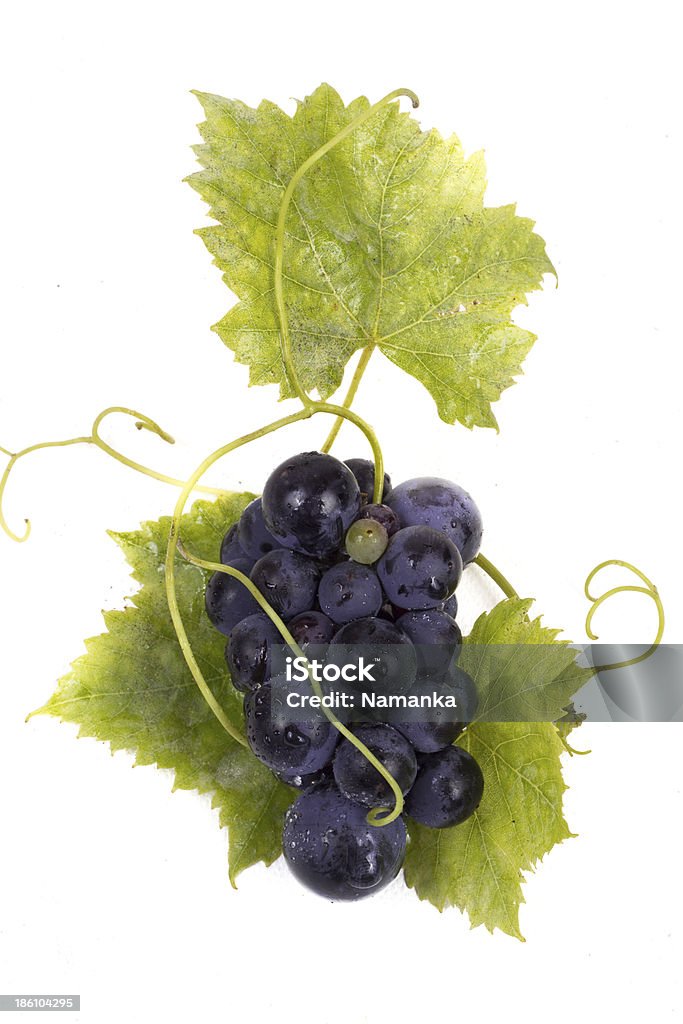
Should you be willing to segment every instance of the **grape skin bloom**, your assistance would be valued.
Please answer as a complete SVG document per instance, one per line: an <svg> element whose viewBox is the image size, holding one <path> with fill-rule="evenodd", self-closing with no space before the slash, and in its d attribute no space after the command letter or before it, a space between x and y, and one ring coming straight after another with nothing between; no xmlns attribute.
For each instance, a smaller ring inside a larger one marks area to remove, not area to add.
<svg viewBox="0 0 683 1024"><path fill-rule="evenodd" d="M456 588L462 575L462 561L456 545L444 534L428 526L411 526L400 530L391 538L388 548L378 563L377 571L385 591L391 602L398 607L410 610L435 608L448 598Z"/></svg>
<svg viewBox="0 0 683 1024"><path fill-rule="evenodd" d="M390 807L394 800L392 790L387 782L367 759L363 753L348 740L344 739L337 748L333 764L334 778L341 792L350 799L369 808L380 806ZM394 778L404 795L409 791L415 780L417 772L417 759L411 743L397 730L386 724L375 724L355 727L354 734L377 758Z"/></svg>
<svg viewBox="0 0 683 1024"><path fill-rule="evenodd" d="M258 603L242 582L223 572L216 572L210 578L207 584L205 594L205 604L208 617L217 630L227 636L240 621L250 615L260 611ZM232 567L248 576L251 570L251 562L246 559L233 561Z"/></svg>
<svg viewBox="0 0 683 1024"><path fill-rule="evenodd" d="M404 613L397 621L397 626L405 632L415 645L418 659L418 667L421 675L431 677L440 677L447 671L451 664L457 661L462 641L462 634L455 621L438 609L424 609Z"/></svg>
<svg viewBox="0 0 683 1024"><path fill-rule="evenodd" d="M384 598L380 582L375 572L367 566L352 562L337 564L327 570L322 577L318 591L318 598L321 609L332 621L340 625L368 616L374 616L379 612Z"/></svg>
<svg viewBox="0 0 683 1024"><path fill-rule="evenodd" d="M259 685L269 677L269 652L271 646L281 643L281 635L267 615L260 611L245 618L233 628L226 646L225 655L233 686L241 692L245 692Z"/></svg>
<svg viewBox="0 0 683 1024"><path fill-rule="evenodd" d="M319 558L329 556L340 548L350 525L358 516L361 505L361 494L355 477L346 465L331 456L316 452L307 452L294 457L279 465L266 481L262 498L262 508L266 527L282 546Z"/></svg>
<svg viewBox="0 0 683 1024"><path fill-rule="evenodd" d="M286 861L296 878L315 893L332 900L356 901L374 894L388 885L397 875L404 860L406 845L406 827L401 817L382 827L371 826L366 819L367 809L343 796L333 784L324 781L305 791L287 811L283 833L283 850Z"/></svg>
<svg viewBox="0 0 683 1024"><path fill-rule="evenodd" d="M257 498L248 505L242 513L237 526L236 537L239 544L248 556L256 560L271 551L281 546L268 530L263 517L261 498Z"/></svg>
<svg viewBox="0 0 683 1024"><path fill-rule="evenodd" d="M349 468L354 475L358 484L362 496L367 503L373 500L375 475L375 468L374 463L370 460L359 458L345 459L345 465ZM382 502L391 489L391 481L387 473L384 473L383 481Z"/></svg>
<svg viewBox="0 0 683 1024"><path fill-rule="evenodd" d="M452 540L460 552L463 564L467 565L475 558L480 548L483 528L481 514L471 495L457 484L441 478L431 477L422 477L409 480L397 485L386 499L386 503L397 515L403 527L418 525L428 525L440 531Z"/></svg>
<svg viewBox="0 0 683 1024"><path fill-rule="evenodd" d="M297 552L286 549L278 549L268 553L256 562L251 573L252 582L256 585L271 606L286 622L300 613L311 610L315 601L321 572L313 560Z"/></svg>
<svg viewBox="0 0 683 1024"><path fill-rule="evenodd" d="M460 824L473 814L479 805L484 791L484 779L478 763L468 752L458 746L450 746L434 754L427 754L422 757L416 780L406 799L406 813L417 822L432 828L441 829Z"/></svg>
<svg viewBox="0 0 683 1024"><path fill-rule="evenodd" d="M245 695L244 710L247 740L252 751L269 769L291 775L306 775L322 770L332 757L340 735L321 711L308 708L305 716L290 707L286 697L293 692L303 695L310 694L310 683L290 683L283 677L277 677Z"/></svg>

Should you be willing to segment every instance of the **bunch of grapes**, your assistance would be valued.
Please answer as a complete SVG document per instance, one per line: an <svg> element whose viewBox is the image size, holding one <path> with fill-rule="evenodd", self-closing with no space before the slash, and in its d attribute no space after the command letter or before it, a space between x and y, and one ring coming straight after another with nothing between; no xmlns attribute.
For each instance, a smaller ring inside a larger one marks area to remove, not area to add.
<svg viewBox="0 0 683 1024"><path fill-rule="evenodd" d="M383 823L378 812L396 803L389 784L363 752L370 751L404 794L404 813L424 826L441 829L458 825L475 811L483 795L483 774L474 758L454 742L477 711L474 681L457 665L462 639L457 622L456 590L465 566L477 556L481 540L481 515L470 495L456 484L437 478L412 479L393 488L385 474L381 503L373 503L374 465L360 458L342 462L324 453L299 454L278 466L266 482L262 497L253 501L222 540L220 561L247 574L303 651L324 649L331 659L348 645L378 646L412 656L416 680L434 680L457 696L456 707L418 721L349 720L352 739L345 738L322 709L303 720L284 697L294 689L310 691L310 682L296 683L273 671L271 652L284 642L278 628L239 579L217 571L206 584L206 608L213 625L227 637L226 658L233 685L244 694L245 731L250 749L279 779L301 791L284 820L283 854L296 877L313 890L331 899L355 900L379 891L400 872L407 844L403 814Z"/></svg>

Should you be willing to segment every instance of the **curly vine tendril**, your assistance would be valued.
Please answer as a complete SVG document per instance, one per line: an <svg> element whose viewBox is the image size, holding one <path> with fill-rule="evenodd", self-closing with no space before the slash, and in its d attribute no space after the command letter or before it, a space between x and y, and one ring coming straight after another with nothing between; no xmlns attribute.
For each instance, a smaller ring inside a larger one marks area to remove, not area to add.
<svg viewBox="0 0 683 1024"><path fill-rule="evenodd" d="M656 587L647 576L630 563L616 559L610 559L601 563L590 572L585 583L584 590L586 598L592 603L587 615L585 627L588 638L594 641L599 638L592 630L593 617L601 605L616 594L630 592L643 594L651 598L655 604L658 616L658 627L656 637L648 650L637 656L622 662L617 662L594 667L597 673L629 667L645 660L655 652L661 642L665 626L665 616L662 602ZM597 598L592 595L589 588L595 577L601 570L609 566L617 566L625 568L634 574L643 582L644 586L630 585L622 585L612 588Z"/></svg>
<svg viewBox="0 0 683 1024"><path fill-rule="evenodd" d="M19 535L10 528L4 514L3 505L6 486L13 468L19 460L29 454L43 449L72 446L81 444L94 445L106 454L127 467L159 481L178 487L183 487L183 481L158 472L129 458L107 443L100 435L100 428L105 419L114 414L122 414L134 418L137 429L146 430L158 436L167 444L175 444L174 439L153 420L147 416L135 410L120 406L114 406L104 410L95 418L89 435L70 438L65 440L40 442L13 453L0 445L0 451L9 457L9 461L0 479L0 526L9 538L21 544L30 537L31 527L30 521L26 518L24 534ZM199 491L216 496L227 493L220 489L205 487L197 487Z"/></svg>
<svg viewBox="0 0 683 1024"><path fill-rule="evenodd" d="M616 594L628 592L641 593L651 598L655 603L658 614L658 627L656 637L648 650L636 657L623 661L594 667L596 673L625 668L646 660L656 651L662 639L665 626L665 616L662 602L656 587L644 573L630 563L615 558L601 562L589 573L584 586L585 597L592 603L586 618L585 630L589 639L594 641L599 638L592 630L593 617L603 603ZM612 588L597 598L590 593L590 586L596 576L602 569L613 565L625 568L633 573L643 582L644 586L630 585L622 585ZM484 555L480 554L474 560L500 588L509 599L520 597L517 592L499 570ZM570 754L587 754L591 751L579 751L572 747L555 722L556 728L561 741Z"/></svg>

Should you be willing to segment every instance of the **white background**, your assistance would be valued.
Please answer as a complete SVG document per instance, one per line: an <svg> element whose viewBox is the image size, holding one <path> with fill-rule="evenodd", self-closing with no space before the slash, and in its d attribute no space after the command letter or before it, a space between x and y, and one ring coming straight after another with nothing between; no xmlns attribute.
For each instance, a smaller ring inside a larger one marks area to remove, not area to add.
<svg viewBox="0 0 683 1024"><path fill-rule="evenodd" d="M668 613L668 641L681 642L680 445L681 149L677 3L358 3L60 3L15 4L4 16L0 61L2 107L0 443L9 448L84 432L100 408L119 403L145 410L178 437L174 450L120 422L110 435L133 455L183 477L215 446L278 415L274 388L246 391L247 375L209 329L232 301L193 228L206 222L202 202L181 180L191 169L200 111L191 87L285 106L328 79L348 101L361 92L375 99L402 84L420 93L422 125L458 132L468 152L486 147L492 205L517 200L521 214L534 217L560 274L516 318L540 335L521 379L495 407L502 433L446 426L422 387L374 356L357 405L378 429L394 480L428 472L454 478L471 490L485 514L485 551L554 624L583 640L583 579L594 563L611 556L633 560L657 581ZM132 584L105 528L125 529L170 510L174 494L86 448L36 454L19 467L7 492L7 515L16 527L30 514L35 533L22 548L0 537L0 617L3 659L0 724L0 992L81 992L83 1022L267 1020L336 1022L452 1018L539 1022L609 1015L621 1019L680 1019L683 929L680 875L682 738L679 726L585 727L576 741L594 754L567 762L567 817L580 837L556 849L528 881L521 921L527 944L469 928L457 910L440 915L399 884L365 905L333 907L300 889L281 865L249 870L236 893L227 886L226 841L205 798L170 791L171 778L149 767L130 771L131 760L48 718L22 722L101 625L100 608L119 606ZM219 467L217 482L256 490L277 460L320 443L325 427L319 421L262 443ZM634 595L617 599L599 623L603 639L646 641L654 631L654 611ZM498 596L477 579L466 588L464 625ZM345 429L336 448L341 457L364 453Z"/></svg>

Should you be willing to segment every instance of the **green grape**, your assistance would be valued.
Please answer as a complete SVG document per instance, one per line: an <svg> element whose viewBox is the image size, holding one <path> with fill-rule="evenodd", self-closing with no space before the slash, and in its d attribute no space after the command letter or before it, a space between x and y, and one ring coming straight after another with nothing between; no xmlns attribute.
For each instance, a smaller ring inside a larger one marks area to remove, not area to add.
<svg viewBox="0 0 683 1024"><path fill-rule="evenodd" d="M386 528L376 520L370 519L359 519L352 524L346 534L346 549L350 557L357 562L368 565L375 563L383 554L388 544L388 534Z"/></svg>

